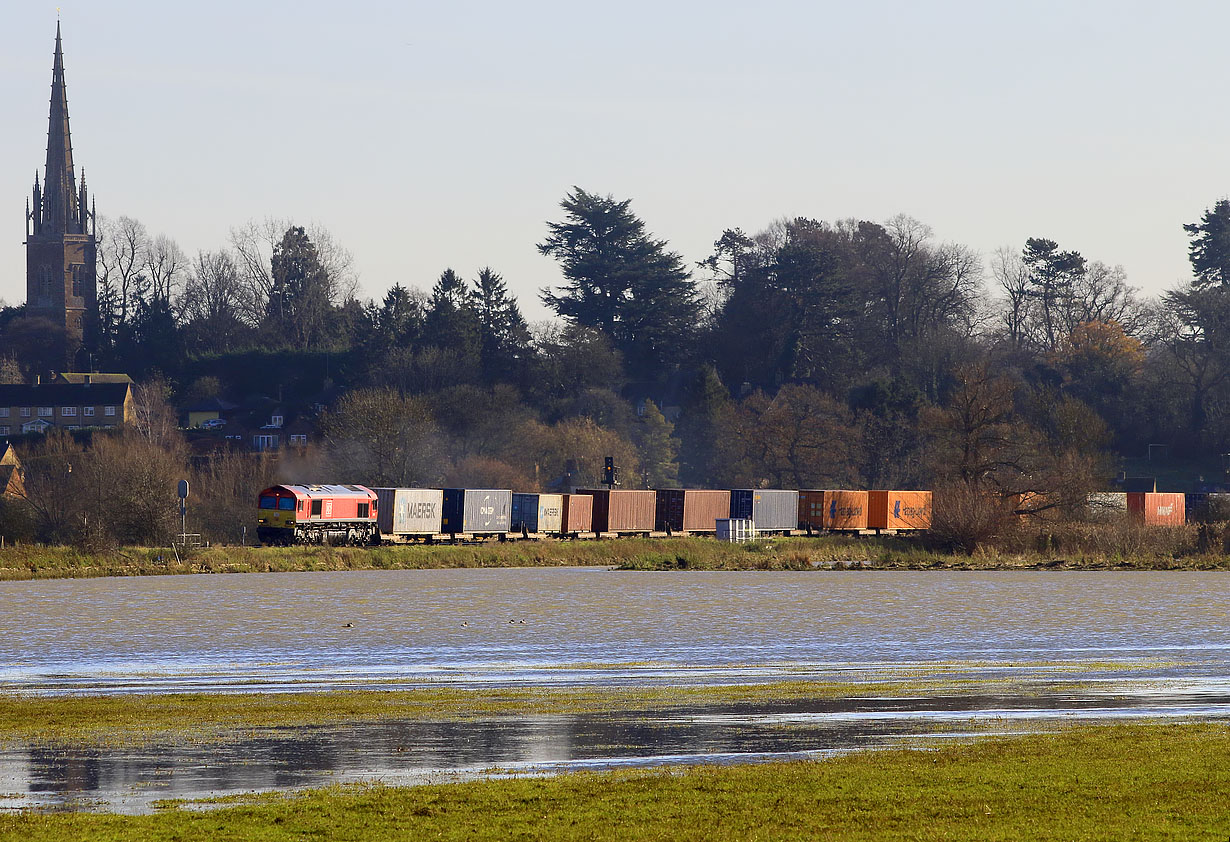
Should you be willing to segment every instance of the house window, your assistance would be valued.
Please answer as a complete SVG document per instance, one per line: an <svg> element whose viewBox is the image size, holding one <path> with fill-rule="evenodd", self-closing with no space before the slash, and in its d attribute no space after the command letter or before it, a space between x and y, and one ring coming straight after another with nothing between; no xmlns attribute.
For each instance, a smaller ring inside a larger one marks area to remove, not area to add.
<svg viewBox="0 0 1230 842"><path fill-rule="evenodd" d="M77 407L61 407L61 413L62 417L75 417L77 414Z"/></svg>
<svg viewBox="0 0 1230 842"><path fill-rule="evenodd" d="M277 427L281 427L283 424L283 415L272 415L271 420L271 426Z"/></svg>
<svg viewBox="0 0 1230 842"><path fill-rule="evenodd" d="M86 267L82 264L71 264L72 286L72 295L78 297L82 297L83 295L85 272Z"/></svg>
<svg viewBox="0 0 1230 842"><path fill-rule="evenodd" d="M292 445L306 445L307 441L307 437L306 434L291 434L289 437L289 443Z"/></svg>
<svg viewBox="0 0 1230 842"><path fill-rule="evenodd" d="M91 406L83 407L83 416L89 417L93 417L95 414L95 407Z"/></svg>
<svg viewBox="0 0 1230 842"><path fill-rule="evenodd" d="M20 413L22 417L31 417L31 407L22 407Z"/></svg>
<svg viewBox="0 0 1230 842"><path fill-rule="evenodd" d="M9 407L0 407L0 417L5 417L5 418L9 417L10 413Z"/></svg>
<svg viewBox="0 0 1230 842"><path fill-rule="evenodd" d="M276 449L278 442L278 436L265 434L253 435L253 445L256 450L261 451Z"/></svg>
<svg viewBox="0 0 1230 842"><path fill-rule="evenodd" d="M41 417L53 417L53 407L38 407L38 415Z"/></svg>
<svg viewBox="0 0 1230 842"><path fill-rule="evenodd" d="M112 405L113 406L104 406L104 415L110 417L116 416L116 407Z"/></svg>
<svg viewBox="0 0 1230 842"><path fill-rule="evenodd" d="M10 427L7 425L0 425L0 436L6 436L10 434Z"/></svg>

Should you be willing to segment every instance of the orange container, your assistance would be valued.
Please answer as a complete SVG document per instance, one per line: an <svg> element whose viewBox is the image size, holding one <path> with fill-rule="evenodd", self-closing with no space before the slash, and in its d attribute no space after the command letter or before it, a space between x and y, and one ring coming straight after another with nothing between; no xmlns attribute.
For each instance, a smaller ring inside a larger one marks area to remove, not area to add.
<svg viewBox="0 0 1230 842"><path fill-rule="evenodd" d="M1151 526L1182 526L1186 523L1185 508L1185 495L1181 493L1162 493L1128 492L1127 497L1128 511L1133 518Z"/></svg>
<svg viewBox="0 0 1230 842"><path fill-rule="evenodd" d="M931 525L932 511L932 491L869 491L868 496L868 528L893 530L929 529Z"/></svg>
<svg viewBox="0 0 1230 842"><path fill-rule="evenodd" d="M820 490L799 490L798 495L798 523L800 529L812 528L823 529L824 491Z"/></svg>
<svg viewBox="0 0 1230 842"><path fill-rule="evenodd" d="M869 491L830 490L823 492L822 526L826 529L839 530L856 530L868 528L868 513Z"/></svg>

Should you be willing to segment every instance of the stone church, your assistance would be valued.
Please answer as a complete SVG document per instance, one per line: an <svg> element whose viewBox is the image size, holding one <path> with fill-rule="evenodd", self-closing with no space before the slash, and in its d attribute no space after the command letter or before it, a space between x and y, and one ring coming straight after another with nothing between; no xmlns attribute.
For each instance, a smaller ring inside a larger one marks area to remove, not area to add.
<svg viewBox="0 0 1230 842"><path fill-rule="evenodd" d="M60 28L57 22L45 169L41 183L36 172L32 198L26 209L27 315L34 317L43 317L64 328L66 340L64 359L71 366L77 353L90 342L97 314L95 211L90 203L83 172L79 187L74 169Z"/></svg>

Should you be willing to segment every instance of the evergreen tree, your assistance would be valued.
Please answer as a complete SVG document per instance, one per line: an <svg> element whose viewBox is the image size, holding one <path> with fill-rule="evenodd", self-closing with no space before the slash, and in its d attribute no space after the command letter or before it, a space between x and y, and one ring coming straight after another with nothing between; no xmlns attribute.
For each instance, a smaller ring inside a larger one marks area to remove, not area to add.
<svg viewBox="0 0 1230 842"><path fill-rule="evenodd" d="M664 488L677 487L679 483L679 465L677 460L678 442L673 436L674 425L668 421L653 400L646 400L636 438L641 457L642 471L648 488Z"/></svg>
<svg viewBox="0 0 1230 842"><path fill-rule="evenodd" d="M331 312L329 278L315 247L302 227L291 226L285 233L273 252L271 260L271 274L272 284L266 310L265 329L301 351L316 347L326 340Z"/></svg>
<svg viewBox="0 0 1230 842"><path fill-rule="evenodd" d="M597 328L608 334L624 356L630 374L637 379L659 379L665 369L675 366L688 348L699 313L694 284L678 253L668 251L666 241L653 239L645 230L644 223L630 211L630 200L616 201L613 197L593 195L577 187L560 203L567 216L563 222L548 223L548 237L538 245L539 252L558 260L568 283L560 292L544 291L541 300L558 314L573 323Z"/></svg>
<svg viewBox="0 0 1230 842"><path fill-rule="evenodd" d="M1199 222L1183 225L1184 229L1191 237L1189 256L1196 278L1194 286L1199 289L1215 286L1230 287L1230 200L1222 199L1216 203L1212 209L1207 210Z"/></svg>
<svg viewBox="0 0 1230 842"><path fill-rule="evenodd" d="M424 344L453 352L468 365L477 361L479 353L479 329L472 298L463 279L453 269L446 269L441 275L431 292L424 318L423 335Z"/></svg>
<svg viewBox="0 0 1230 842"><path fill-rule="evenodd" d="M530 343L529 330L516 302L508 293L507 286L500 275L488 266L478 272L472 295L472 305L477 318L480 354L485 378L491 381L504 380L517 374L528 355Z"/></svg>

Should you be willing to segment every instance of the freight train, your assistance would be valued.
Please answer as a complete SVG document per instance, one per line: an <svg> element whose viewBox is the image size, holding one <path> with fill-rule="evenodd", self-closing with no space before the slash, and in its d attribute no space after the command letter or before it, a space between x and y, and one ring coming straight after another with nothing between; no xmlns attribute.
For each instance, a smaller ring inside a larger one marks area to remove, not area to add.
<svg viewBox="0 0 1230 842"><path fill-rule="evenodd" d="M721 490L679 489L641 490L600 488L569 494L517 493L504 489L371 488L359 485L276 485L262 491L258 498L258 539L265 544L349 543L363 544L550 536L562 538L713 534L723 519L754 526L756 535L779 535L866 531L912 533L930 529L932 514L931 491L882 491L749 489ZM1093 518L1127 516L1150 526L1179 526L1192 521L1230 520L1230 494L1207 494L1102 492L1089 494L1089 515Z"/></svg>
<svg viewBox="0 0 1230 842"><path fill-rule="evenodd" d="M565 537L599 537L715 534L719 520L750 521L757 534L791 534L836 531L917 531L929 528L931 520L931 491L768 490L764 489L709 490L691 489L634 490L605 488L580 490L573 494L517 493L504 489L371 488L359 485L274 485L258 496L258 539L267 544L372 543L542 536Z"/></svg>

